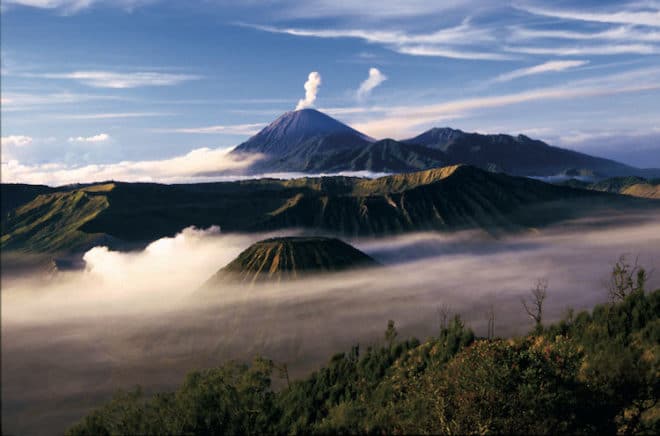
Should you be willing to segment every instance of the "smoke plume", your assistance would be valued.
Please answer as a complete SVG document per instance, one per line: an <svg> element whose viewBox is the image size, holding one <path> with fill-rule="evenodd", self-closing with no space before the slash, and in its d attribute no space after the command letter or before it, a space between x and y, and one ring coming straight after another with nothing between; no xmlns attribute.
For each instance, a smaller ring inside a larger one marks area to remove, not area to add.
<svg viewBox="0 0 660 436"><path fill-rule="evenodd" d="M373 67L370 68L368 78L363 81L360 86L357 92L357 96L359 100L366 98L371 92L375 88L386 80L387 80L387 76L382 73L379 69Z"/></svg>
<svg viewBox="0 0 660 436"><path fill-rule="evenodd" d="M304 109L313 105L317 97L318 89L321 84L321 77L319 73L315 71L309 73L308 78L304 85L305 93L305 99L300 99L296 107L296 110Z"/></svg>

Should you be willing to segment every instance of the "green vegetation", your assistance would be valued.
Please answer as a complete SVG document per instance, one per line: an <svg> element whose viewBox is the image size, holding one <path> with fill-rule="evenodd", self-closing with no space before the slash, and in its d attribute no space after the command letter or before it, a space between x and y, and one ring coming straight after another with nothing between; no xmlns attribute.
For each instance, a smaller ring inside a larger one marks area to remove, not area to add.
<svg viewBox="0 0 660 436"><path fill-rule="evenodd" d="M632 208L649 206L650 202L548 184L530 179L491 173L470 166L455 166L412 173L393 175L372 180L346 177L303 178L292 180L265 179L231 182L182 185L166 185L142 183L115 183L87 186L69 191L44 194L8 213L2 223L2 249L36 253L77 252L86 249L91 241L102 237L117 245L133 246L176 234L187 226L208 227L216 224L224 231L266 231L289 228L304 228L346 236L386 235L425 230L451 231L469 228L481 228L494 233L519 230L549 224L563 219L591 214L603 207Z"/></svg>
<svg viewBox="0 0 660 436"><path fill-rule="evenodd" d="M629 265L624 258L613 268L612 303L596 306L592 312L568 313L560 322L547 326L541 325L540 314L547 284L541 281L534 289L536 298L543 293L538 311L528 306L530 312L539 318L533 333L517 339L476 338L457 315L449 322L444 318L438 335L421 343L415 339L399 341L394 321L388 322L382 347L369 348L363 353L357 345L349 352L335 355L326 366L302 380L289 382L287 367L259 358L250 365L230 363L221 367L192 373L177 391L146 398L139 390L119 394L108 404L93 412L68 431L70 435L139 434L307 434L311 433L494 434L658 434L660 430L660 290L645 292L645 270ZM278 372L287 383L280 389L272 389L271 380Z"/></svg>
<svg viewBox="0 0 660 436"><path fill-rule="evenodd" d="M59 192L39 195L33 200L8 213L2 224L2 236L1 240L3 249L33 252L52 252L87 246L104 235L81 231L82 226L94 218L109 206L106 194L114 188L114 184L102 184L67 192Z"/></svg>

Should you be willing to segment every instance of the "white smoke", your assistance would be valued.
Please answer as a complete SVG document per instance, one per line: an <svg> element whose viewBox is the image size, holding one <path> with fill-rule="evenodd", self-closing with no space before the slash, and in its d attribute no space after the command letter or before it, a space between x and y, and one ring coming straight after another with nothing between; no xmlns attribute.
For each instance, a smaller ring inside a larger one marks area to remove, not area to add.
<svg viewBox="0 0 660 436"><path fill-rule="evenodd" d="M321 76L318 72L314 71L309 73L308 78L304 85L305 93L305 98L299 100L295 110L303 109L309 107L313 105L317 97L318 89L321 84Z"/></svg>
<svg viewBox="0 0 660 436"><path fill-rule="evenodd" d="M382 73L379 69L372 67L369 71L369 75L367 79L362 82L357 92L357 96L359 100L366 98L371 92L375 88L386 80L387 80L387 76Z"/></svg>

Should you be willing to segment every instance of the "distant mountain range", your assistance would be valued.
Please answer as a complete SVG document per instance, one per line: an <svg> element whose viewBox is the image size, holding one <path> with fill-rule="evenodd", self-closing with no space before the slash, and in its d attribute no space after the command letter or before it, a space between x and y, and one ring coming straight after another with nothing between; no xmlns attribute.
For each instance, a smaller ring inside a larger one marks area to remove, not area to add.
<svg viewBox="0 0 660 436"><path fill-rule="evenodd" d="M3 215L1 250L25 253L79 253L99 243L116 248L138 247L161 237L173 235L189 226L208 227L217 224L224 232L241 231L269 231L285 229L306 229L309 233L343 236L378 236L429 230L451 231L478 227L492 233L520 230L544 225L568 218L589 215L613 208L660 207L660 202L549 184L528 178L488 172L471 166L459 165L372 179L349 177L318 177L287 180L261 179L231 182L173 185L116 182L84 186L40 195ZM25 185L18 185L18 192L23 193Z"/></svg>
<svg viewBox="0 0 660 436"><path fill-rule="evenodd" d="M249 168L249 173L288 172L331 173L346 171L365 171L395 173L416 171L454 164L470 164L486 170L524 176L553 176L569 172L578 172L591 175L595 179L618 176L660 177L660 169L640 169L610 160L552 146L523 135L514 136L503 134L485 135L448 128L433 128L413 138L398 141L391 139L376 140L313 108L285 113L258 133L234 149L232 153L260 153L265 157Z"/></svg>

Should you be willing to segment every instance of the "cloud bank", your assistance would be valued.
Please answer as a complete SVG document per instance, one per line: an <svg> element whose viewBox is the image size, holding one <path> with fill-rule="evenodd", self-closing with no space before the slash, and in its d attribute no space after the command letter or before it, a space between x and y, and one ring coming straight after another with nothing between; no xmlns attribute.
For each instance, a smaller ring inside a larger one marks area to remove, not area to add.
<svg viewBox="0 0 660 436"><path fill-rule="evenodd" d="M147 392L168 390L179 384L187 371L219 365L231 359L248 360L259 354L288 365L292 378L311 372L337 352L359 343L361 348L380 343L387 319L395 320L402 339L414 335L423 339L438 332L437 307L447 305L481 335L486 333L486 310L491 303L496 307L495 335L521 334L533 328L520 306L520 299L539 276L550 279L544 315L547 323L560 317L569 306L580 311L608 299L604 283L620 253L640 254L640 264L651 267L660 263L660 219L656 216L635 217L611 213L604 221L578 221L528 234L496 239L476 231L454 234L422 233L387 239L366 239L349 241L387 266L376 273L372 270L321 277L302 281L244 288L227 283L206 296L194 292L207 278L253 242L272 235L228 235L213 229L187 229L174 237L158 240L142 251L123 253L97 247L86 253L87 271L61 273L46 282L31 278L8 283L3 272L2 336L3 374L3 427L15 434L59 432L86 413L88 407L107 401L115 390L141 384ZM652 276L649 288L660 286L660 277Z"/></svg>
<svg viewBox="0 0 660 436"><path fill-rule="evenodd" d="M313 106L317 96L318 90L321 84L321 76L318 72L314 71L309 73L308 78L304 85L305 93L305 98L299 100L295 110L299 110Z"/></svg>
<svg viewBox="0 0 660 436"><path fill-rule="evenodd" d="M11 135L9 136L5 136L1 137L1 141L0 144L4 147L21 147L30 145L33 141L33 137L22 135Z"/></svg>
<svg viewBox="0 0 660 436"><path fill-rule="evenodd" d="M3 183L23 183L44 184L55 186L76 183L86 183L112 180L132 182L153 182L170 183L198 181L206 181L209 174L219 174L225 172L229 174L238 173L260 159L261 155L236 155L230 154L228 149L199 148L191 151L184 155L167 159L146 161L125 161L116 163L75 166L59 163L52 163L32 165L25 165L16 160L3 161L1 174Z"/></svg>

